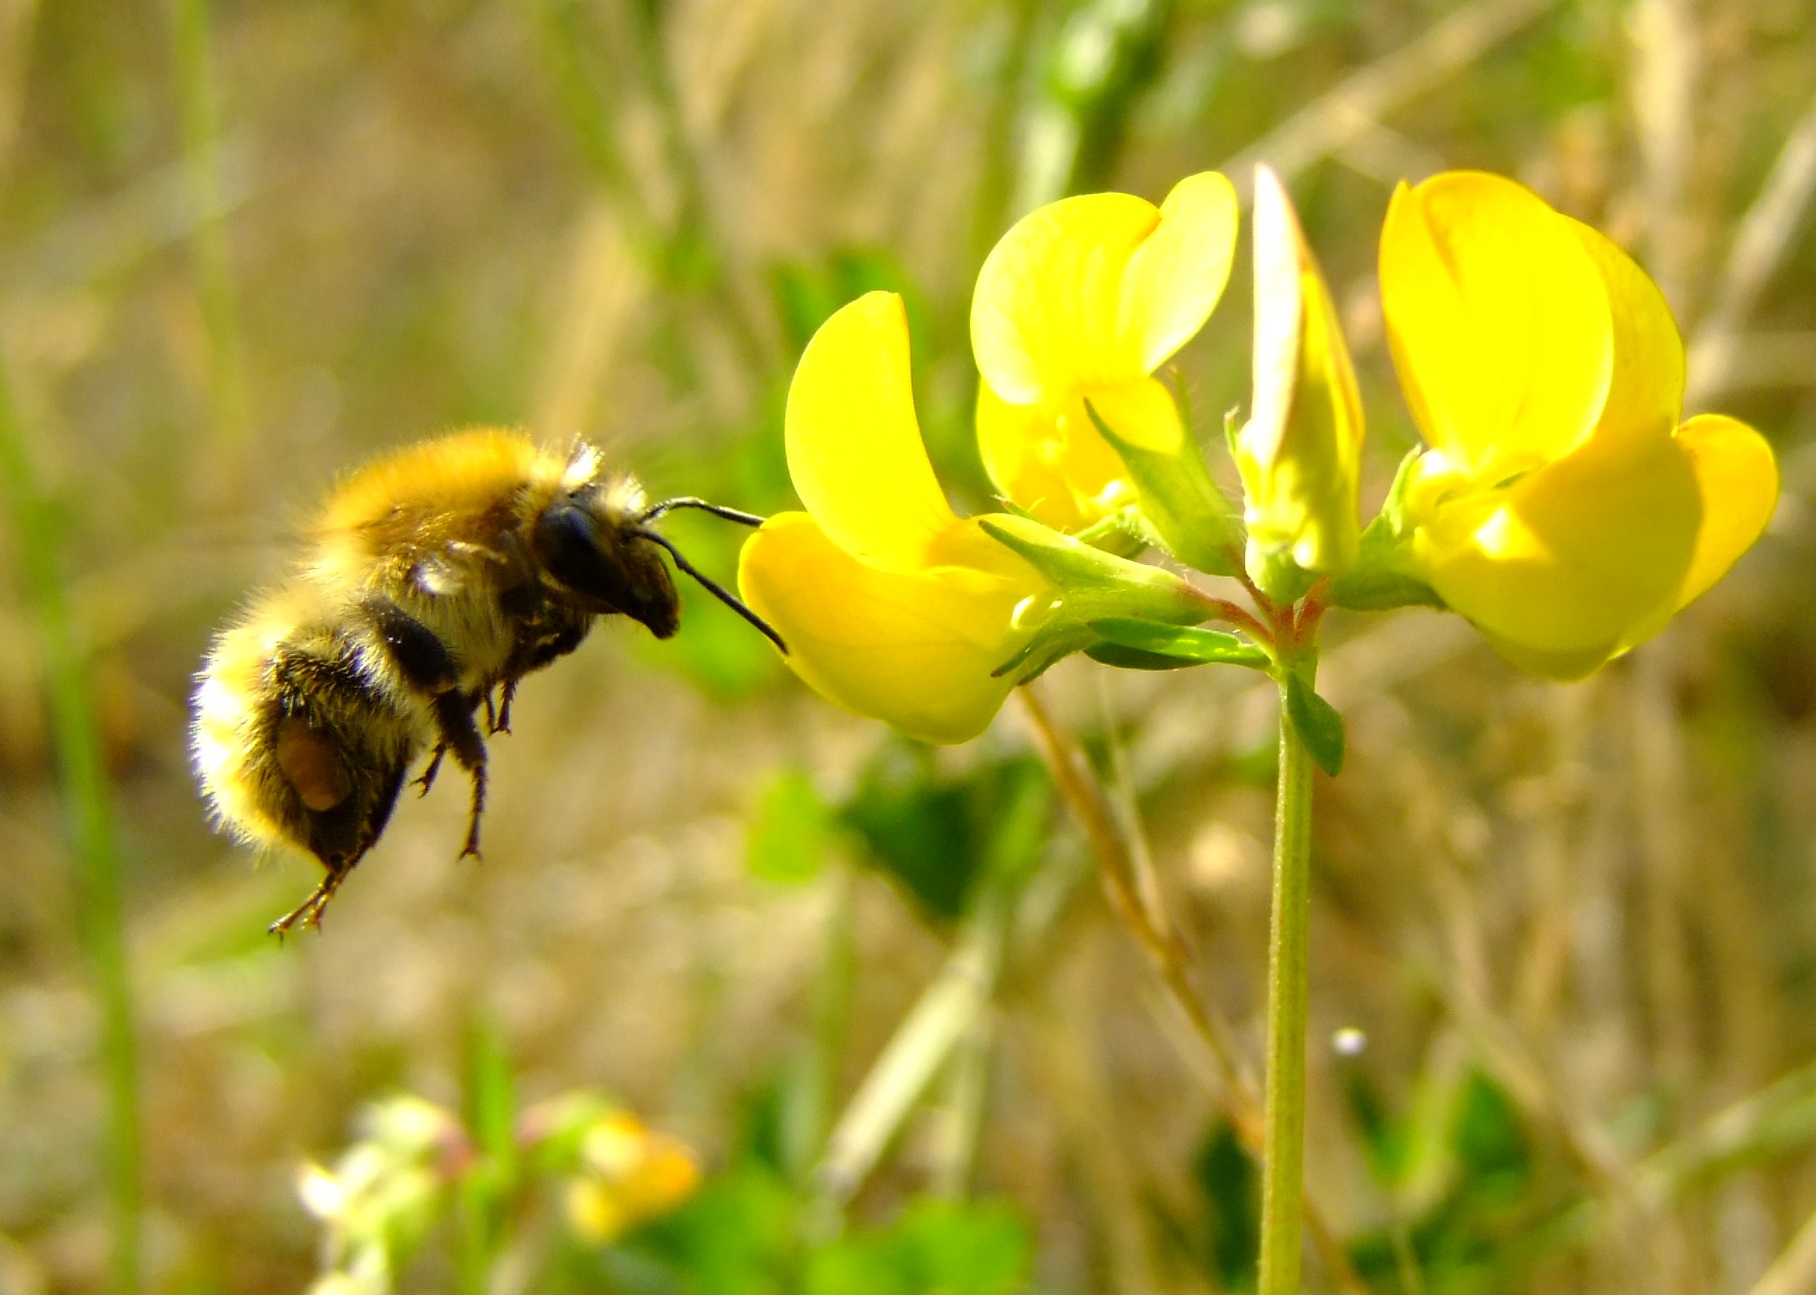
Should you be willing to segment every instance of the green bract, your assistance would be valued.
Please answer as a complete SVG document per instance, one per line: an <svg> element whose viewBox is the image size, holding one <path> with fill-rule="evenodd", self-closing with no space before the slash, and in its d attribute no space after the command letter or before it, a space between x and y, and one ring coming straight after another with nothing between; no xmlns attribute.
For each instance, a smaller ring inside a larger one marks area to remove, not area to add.
<svg viewBox="0 0 1816 1295"><path fill-rule="evenodd" d="M1306 594L1317 575L1337 572L1354 562L1358 547L1357 496L1364 421L1355 376L1329 294L1284 189L1271 169L1257 169L1253 232L1255 267L1254 389L1250 417L1234 438L1233 451L1247 501L1247 573L1271 600L1291 603Z"/></svg>

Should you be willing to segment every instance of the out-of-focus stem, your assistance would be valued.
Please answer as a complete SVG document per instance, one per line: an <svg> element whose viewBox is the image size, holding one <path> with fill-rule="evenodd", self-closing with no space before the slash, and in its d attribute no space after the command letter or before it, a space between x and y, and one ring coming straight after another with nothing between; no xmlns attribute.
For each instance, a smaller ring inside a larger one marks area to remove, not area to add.
<svg viewBox="0 0 1816 1295"><path fill-rule="evenodd" d="M1011 907L1007 894L986 895L968 921L959 946L896 1031L834 1127L815 1175L820 1214L830 1216L843 1207L871 1170L908 1113L983 1010L996 984Z"/></svg>
<svg viewBox="0 0 1816 1295"><path fill-rule="evenodd" d="M1289 717L1283 681L1279 711L1279 763L1273 865L1273 899L1270 943L1263 1187L1259 1295L1297 1295L1300 1277L1305 1103L1305 1049L1308 984L1310 819L1312 788L1310 754Z"/></svg>
<svg viewBox="0 0 1816 1295"><path fill-rule="evenodd" d="M1117 828L1112 806L1076 739L1056 721L1033 685L1015 690L1031 723L1036 745L1066 805L1092 845L1111 904L1145 952L1161 985L1213 1061L1221 1089L1213 1096L1243 1146L1258 1159L1265 1153L1265 1127L1260 1100L1240 1067L1227 1027L1205 1006L1192 983L1189 952L1162 912L1142 899L1129 849ZM1368 1291L1336 1236L1313 1201L1295 1193L1322 1266L1334 1285L1348 1295L1367 1295ZM1309 781L1304 800L1309 813Z"/></svg>

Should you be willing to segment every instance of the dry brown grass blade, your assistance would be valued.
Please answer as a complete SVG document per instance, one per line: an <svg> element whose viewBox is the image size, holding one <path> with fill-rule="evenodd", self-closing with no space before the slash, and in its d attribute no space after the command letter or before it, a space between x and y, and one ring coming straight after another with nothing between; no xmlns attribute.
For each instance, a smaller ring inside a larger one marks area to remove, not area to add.
<svg viewBox="0 0 1816 1295"><path fill-rule="evenodd" d="M1742 358L1741 331L1801 225L1816 185L1816 103L1813 99L1784 144L1760 192L1743 219L1736 234L1711 307L1696 330L1689 349L1686 406L1691 408L1726 387Z"/></svg>
<svg viewBox="0 0 1816 1295"><path fill-rule="evenodd" d="M1641 197L1645 218L1649 269L1670 302L1676 305L1683 299L1692 240L1683 208L1694 148L1696 83L1702 59L1693 5L1687 0L1641 0L1633 6L1627 23L1631 49L1629 91L1635 125L1635 142L1642 162Z"/></svg>
<svg viewBox="0 0 1816 1295"><path fill-rule="evenodd" d="M1254 164L1265 161L1288 180L1320 158L1367 138L1384 115L1437 85L1499 42L1556 5L1557 0L1479 0L1450 14L1403 47L1360 69L1219 167L1246 196Z"/></svg>
<svg viewBox="0 0 1816 1295"><path fill-rule="evenodd" d="M24 105L32 38L38 6L36 0L0 0L0 168L4 168L13 150Z"/></svg>
<svg viewBox="0 0 1816 1295"><path fill-rule="evenodd" d="M1801 1295L1816 1288L1816 1214L1802 1226L1787 1248L1753 1287L1749 1295Z"/></svg>
<svg viewBox="0 0 1816 1295"><path fill-rule="evenodd" d="M1737 1170L1807 1147L1816 1137L1816 1064L1807 1064L1710 1116L1688 1134L1647 1157L1631 1174L1631 1189L1613 1201L1603 1196L1583 1202L1561 1221L1554 1239L1563 1247L1584 1246L1609 1228L1651 1224L1694 1191ZM1788 1266L1788 1250L1778 1263Z"/></svg>

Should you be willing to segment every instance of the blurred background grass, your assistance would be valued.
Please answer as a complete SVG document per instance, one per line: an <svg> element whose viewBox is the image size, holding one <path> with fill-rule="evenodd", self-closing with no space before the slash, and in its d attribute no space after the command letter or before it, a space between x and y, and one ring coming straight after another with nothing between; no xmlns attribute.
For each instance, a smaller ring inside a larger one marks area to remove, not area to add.
<svg viewBox="0 0 1816 1295"><path fill-rule="evenodd" d="M1450 617L1335 618L1325 679L1352 726L1349 767L1318 787L1309 1184L1363 1281L1376 1291L1791 1292L1816 1289L1816 851L1816 624L1808 495L1816 485L1816 247L1804 216L1816 170L1816 25L1804 0L1103 0L866 4L862 0L0 1L0 732L0 1291L302 1289L319 1243L295 1190L298 1164L335 1155L364 1105L401 1089L485 1118L486 1103L600 1088L698 1148L709 1175L702 1205L650 1239L588 1253L553 1277L503 1265L473 1289L921 1290L915 1237L939 1237L983 1289L1181 1293L1243 1288L1253 1249L1252 1166L1223 1116L1227 1095L1091 879L1085 847L1048 791L1014 707L972 747L929 753L807 697L736 618L690 591L685 632L668 645L614 625L520 693L514 734L494 744L485 864L456 863L465 796L410 800L315 936L278 945L263 928L315 884L312 863L252 860L207 830L185 763L186 694L210 630L283 564L294 525L336 473L382 447L475 421L594 437L653 486L763 511L789 505L778 417L794 355L831 309L872 286L909 297L922 418L941 473L965 507L988 499L969 436L968 296L980 258L1016 214L1066 192L1115 186L1157 200L1187 171L1270 160L1287 175L1345 316L1370 402L1370 508L1413 436L1382 348L1372 249L1392 183L1453 166L1506 171L1634 249L1666 289L1693 344L1692 404L1749 418L1780 450L1786 497L1763 544L1659 640L1586 684L1553 687L1514 674ZM1260 1053L1272 699L1225 671L1138 678L1068 662L1042 686L1084 737L1196 954L1195 985L1251 1069ZM1180 368L1204 438L1247 394L1244 268ZM730 573L739 536L678 516L673 531L705 570ZM430 1248L403 1288L445 1290L473 1274ZM985 1197L964 1232L916 1199ZM905 1221L801 1275L798 1254Z"/></svg>

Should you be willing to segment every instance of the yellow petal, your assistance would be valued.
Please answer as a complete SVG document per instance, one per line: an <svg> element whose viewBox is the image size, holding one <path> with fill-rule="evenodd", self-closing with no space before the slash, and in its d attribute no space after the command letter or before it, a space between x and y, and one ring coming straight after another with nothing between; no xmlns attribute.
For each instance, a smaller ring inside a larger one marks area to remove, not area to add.
<svg viewBox="0 0 1816 1295"><path fill-rule="evenodd" d="M1307 571L1335 571L1354 559L1358 539L1357 500L1363 413L1355 376L1332 301L1284 189L1271 169L1257 171L1254 214L1255 290L1254 393L1250 419L1239 434L1236 455L1245 490L1250 537L1266 553L1289 551L1296 565Z"/></svg>
<svg viewBox="0 0 1816 1295"><path fill-rule="evenodd" d="M784 513L773 517L745 543L738 577L743 598L789 643L788 665L810 686L832 702L859 714L882 719L912 736L938 744L962 742L984 730L1012 685L990 673L1009 659L1032 632L1015 624L1016 609L1031 597L1042 603L1046 584L1029 566L969 522L956 523L935 547L946 564L915 572L889 572L865 565L834 544L806 513Z"/></svg>
<svg viewBox="0 0 1816 1295"><path fill-rule="evenodd" d="M1452 608L1475 623L1505 656L1538 673L1563 679L1587 674L1623 648L1634 631L1656 620L1659 608L1673 602L1691 566L1702 516L1699 485L1688 455L1669 438L1633 455L1581 452L1527 475L1512 486L1450 501L1421 523L1412 548L1423 575Z"/></svg>
<svg viewBox="0 0 1816 1295"><path fill-rule="evenodd" d="M922 564L927 546L956 521L928 461L913 407L907 323L900 297L875 291L840 309L820 327L804 351L790 387L785 415L785 440L790 473L799 497L833 543L855 557L888 570L911 570Z"/></svg>
<svg viewBox="0 0 1816 1295"><path fill-rule="evenodd" d="M1594 228L1563 217L1596 263L1607 293L1613 336L1613 365L1608 394L1594 434L1597 440L1663 436L1678 427L1685 382L1685 355L1681 337L1665 299L1655 283L1626 253Z"/></svg>
<svg viewBox="0 0 1816 1295"><path fill-rule="evenodd" d="M1118 455L1096 430L1084 406L1087 398L1107 424L1126 439L1161 453L1175 452L1184 443L1185 430L1172 396L1159 381L1145 377L1130 383L1075 392L1053 401L1018 407L1002 400L987 383L980 384L977 418L979 449L985 468L1000 494L1054 529L1073 533L1136 501L1136 492Z"/></svg>
<svg viewBox="0 0 1816 1295"><path fill-rule="evenodd" d="M1235 199L1225 178L1210 172L1180 182L1162 209L1129 194L1105 193L1070 197L1037 209L1011 227L985 260L974 292L971 320L974 355L985 380L1005 402L1024 405L1056 399L1077 387L1119 386L1147 375L1199 330L1221 294L1230 268L1236 229Z"/></svg>
<svg viewBox="0 0 1816 1295"><path fill-rule="evenodd" d="M1139 351L1119 334L1123 274L1136 248L1155 230L1159 216L1152 204L1128 194L1104 193L1070 197L1042 207L1019 220L993 248L981 269L971 305L971 335L976 361L985 381L1006 401L1026 405L1061 394L1080 380L1100 383L1144 374Z"/></svg>
<svg viewBox="0 0 1816 1295"><path fill-rule="evenodd" d="M1121 439L1158 454L1179 454L1186 443L1186 431L1173 396L1164 383L1150 377L1144 377L1125 384L1081 389L1078 396L1079 408L1088 400L1104 423Z"/></svg>
<svg viewBox="0 0 1816 1295"><path fill-rule="evenodd" d="M1219 172L1203 172L1181 180L1161 204L1158 227L1133 253L1123 280L1120 318L1123 330L1133 338L1142 374L1150 374L1200 331L1224 290L1232 264L1238 228L1238 203L1233 184Z"/></svg>
<svg viewBox="0 0 1816 1295"><path fill-rule="evenodd" d="M1621 651L1637 646L1661 631L1675 613L1710 588L1761 535L1775 508L1779 485L1776 463L1770 447L1757 432L1734 419L1713 414L1696 416L1679 429L1671 444L1689 464L1697 482L1702 515L1690 564L1679 588L1657 606L1653 614L1626 634Z"/></svg>
<svg viewBox="0 0 1816 1295"><path fill-rule="evenodd" d="M980 383L976 420L979 449L983 465L1001 497L1012 502L1055 530L1074 532L1092 524L1102 512L1093 502L1122 479L1124 468L1118 456L1087 422L1081 402L1069 400L1055 404L1011 405L999 398L987 383Z"/></svg>
<svg viewBox="0 0 1816 1295"><path fill-rule="evenodd" d="M1676 602L1681 608L1711 587L1762 534L1773 513L1778 499L1779 477L1773 452L1763 437L1746 425L1723 415L1703 414L1686 421L1674 438L1691 459L1702 502L1702 519L1691 564Z"/></svg>
<svg viewBox="0 0 1816 1295"><path fill-rule="evenodd" d="M1395 191L1383 229L1380 256L1382 300L1393 359L1410 407L1426 440L1476 477L1498 480L1564 456L1584 440L1596 425L1608 392L1613 359L1613 331L1606 289L1595 261L1569 223L1524 187L1498 176L1453 171Z"/></svg>

